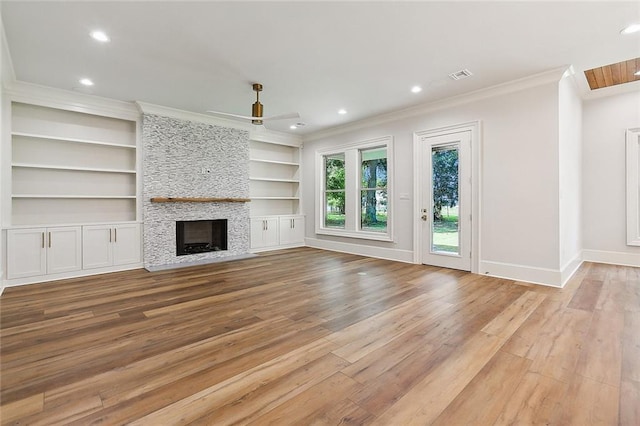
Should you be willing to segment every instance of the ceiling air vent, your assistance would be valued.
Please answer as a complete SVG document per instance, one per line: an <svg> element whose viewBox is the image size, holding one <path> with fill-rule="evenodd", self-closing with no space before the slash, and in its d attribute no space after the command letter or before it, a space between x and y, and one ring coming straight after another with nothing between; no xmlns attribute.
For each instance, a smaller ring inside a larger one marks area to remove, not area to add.
<svg viewBox="0 0 640 426"><path fill-rule="evenodd" d="M469 77L473 75L468 69L465 69L449 74L449 77L453 80L460 80Z"/></svg>

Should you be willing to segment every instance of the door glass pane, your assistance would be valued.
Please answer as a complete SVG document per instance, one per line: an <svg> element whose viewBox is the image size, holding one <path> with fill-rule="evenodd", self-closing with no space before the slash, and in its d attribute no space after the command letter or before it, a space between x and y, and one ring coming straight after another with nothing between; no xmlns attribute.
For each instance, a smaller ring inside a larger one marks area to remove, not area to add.
<svg viewBox="0 0 640 426"><path fill-rule="evenodd" d="M379 147L365 150L360 150L360 179L361 201L361 219L360 228L361 230L387 233L387 186L388 182L387 173L387 152L386 147Z"/></svg>
<svg viewBox="0 0 640 426"><path fill-rule="evenodd" d="M459 145L454 145L432 147L432 176L433 210L431 252L459 254L460 250L459 243L459 222L458 218L459 208L459 184Z"/></svg>
<svg viewBox="0 0 640 426"><path fill-rule="evenodd" d="M345 228L345 156L343 152L339 154L328 155L324 157L325 186L324 191L324 226L334 228Z"/></svg>

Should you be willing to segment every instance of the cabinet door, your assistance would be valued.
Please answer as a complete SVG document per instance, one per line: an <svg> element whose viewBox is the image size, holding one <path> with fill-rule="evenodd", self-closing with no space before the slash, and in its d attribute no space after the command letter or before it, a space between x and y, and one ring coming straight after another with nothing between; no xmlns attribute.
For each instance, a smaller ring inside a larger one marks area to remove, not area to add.
<svg viewBox="0 0 640 426"><path fill-rule="evenodd" d="M252 249L264 247L264 233L266 224L264 219L260 218L252 218L250 223L251 227L250 235L251 239L251 247Z"/></svg>
<svg viewBox="0 0 640 426"><path fill-rule="evenodd" d="M19 229L7 231L7 278L10 279L42 275L46 273L46 228L33 228L31 229Z"/></svg>
<svg viewBox="0 0 640 426"><path fill-rule="evenodd" d="M82 269L82 253L81 249L82 245L81 231L81 227L61 227L57 228L47 228L47 274L75 271Z"/></svg>
<svg viewBox="0 0 640 426"><path fill-rule="evenodd" d="M279 245L278 222L278 217L258 217L251 219L251 248L254 249L275 246Z"/></svg>
<svg viewBox="0 0 640 426"><path fill-rule="evenodd" d="M279 219L276 217L265 219L266 225L264 233L264 247L278 246L279 242L278 220Z"/></svg>
<svg viewBox="0 0 640 426"><path fill-rule="evenodd" d="M111 266L113 263L112 243L113 237L113 231L111 227L106 225L96 225L94 226L84 226L82 238L83 242L83 269L87 269Z"/></svg>
<svg viewBox="0 0 640 426"><path fill-rule="evenodd" d="M141 260L141 249L140 226L139 224L127 224L123 225L118 225L113 227L114 237L112 246L113 250L113 264L118 265L135 263L139 263Z"/></svg>
<svg viewBox="0 0 640 426"><path fill-rule="evenodd" d="M280 244L283 245L300 244L304 242L304 222L303 217L297 216L284 216L280 218Z"/></svg>

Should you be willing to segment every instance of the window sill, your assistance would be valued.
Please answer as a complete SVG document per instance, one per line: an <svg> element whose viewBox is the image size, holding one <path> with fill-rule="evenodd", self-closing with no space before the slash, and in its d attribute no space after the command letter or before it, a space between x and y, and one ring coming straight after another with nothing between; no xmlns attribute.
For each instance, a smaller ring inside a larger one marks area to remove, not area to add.
<svg viewBox="0 0 640 426"><path fill-rule="evenodd" d="M386 233L380 233L361 231L350 231L346 230L323 228L319 228L321 229L316 229L316 234L321 235L325 235L341 237L350 238L370 240L390 242L393 242L393 239L391 235Z"/></svg>

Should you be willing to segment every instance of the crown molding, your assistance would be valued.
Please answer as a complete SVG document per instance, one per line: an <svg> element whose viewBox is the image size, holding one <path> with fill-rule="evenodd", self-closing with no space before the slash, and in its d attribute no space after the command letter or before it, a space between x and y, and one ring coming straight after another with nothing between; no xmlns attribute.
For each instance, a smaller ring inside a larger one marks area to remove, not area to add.
<svg viewBox="0 0 640 426"><path fill-rule="evenodd" d="M312 141L376 125L408 118L481 100L511 93L554 82L558 83L569 66L564 66L523 78L481 89L464 94L379 115L374 116L333 128L312 133L303 136L303 141Z"/></svg>
<svg viewBox="0 0 640 426"><path fill-rule="evenodd" d="M248 131L250 134L249 138L253 140L277 144L296 146L300 146L301 142L301 138L297 135L291 135L286 133L269 130L262 126L258 126L229 119L222 118L200 113L191 112L170 107L163 106L137 101L136 103L141 113L148 114L159 115L187 121L192 121L224 127Z"/></svg>
<svg viewBox="0 0 640 426"><path fill-rule="evenodd" d="M141 113L165 116L182 120L199 122L223 127L232 128L249 131L253 130L255 126L250 124L208 115L154 104L139 101L135 101Z"/></svg>
<svg viewBox="0 0 640 426"><path fill-rule="evenodd" d="M4 93L13 101L91 114L131 120L138 120L140 113L133 103L86 94L29 83L16 81L12 84L4 89Z"/></svg>

